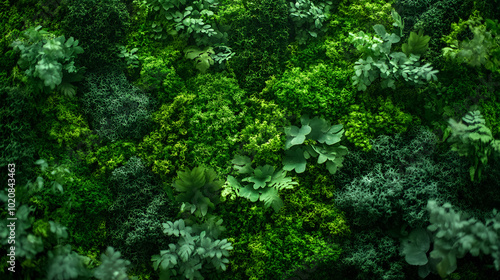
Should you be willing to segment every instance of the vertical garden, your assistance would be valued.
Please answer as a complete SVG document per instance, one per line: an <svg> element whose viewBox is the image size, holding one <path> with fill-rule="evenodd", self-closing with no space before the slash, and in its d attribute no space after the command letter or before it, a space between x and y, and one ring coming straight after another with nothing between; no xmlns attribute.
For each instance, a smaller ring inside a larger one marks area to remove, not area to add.
<svg viewBox="0 0 500 280"><path fill-rule="evenodd" d="M500 279L500 2L496 0L123 0L0 0L0 173L3 187L0 191L0 279L90 280L216 279L254 280L331 279L391 280L416 279Z"/></svg>

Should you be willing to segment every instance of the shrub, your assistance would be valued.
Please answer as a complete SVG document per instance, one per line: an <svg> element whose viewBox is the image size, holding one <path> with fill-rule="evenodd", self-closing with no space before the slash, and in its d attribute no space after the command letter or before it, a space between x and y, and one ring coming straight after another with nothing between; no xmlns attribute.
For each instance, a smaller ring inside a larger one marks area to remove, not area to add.
<svg viewBox="0 0 500 280"><path fill-rule="evenodd" d="M75 87L70 83L82 80L82 67L77 67L75 63L77 55L83 53L82 47L78 46L79 42L72 37L66 40L65 36L56 37L40 27L27 29L23 35L25 40L16 40L11 45L15 51L21 51L21 57L17 64L22 68L29 79L29 86L33 86L36 91L44 91L57 89L67 96L73 96L76 92Z"/></svg>
<svg viewBox="0 0 500 280"><path fill-rule="evenodd" d="M327 29L326 21L327 21L330 15L330 9L333 1L320 2L316 4L309 0L297 0L294 2L289 2L290 6L290 17L294 23L296 28L295 27L296 40L300 43L306 43L306 41L310 36L315 38Z"/></svg>
<svg viewBox="0 0 500 280"><path fill-rule="evenodd" d="M90 69L95 69L107 64L111 64L118 59L115 49L115 44L123 44L129 25L129 15L125 5L121 0L70 0L66 2L67 10L62 26L66 33L80 40L86 54L81 56L79 60L80 64Z"/></svg>
<svg viewBox="0 0 500 280"><path fill-rule="evenodd" d="M277 75L281 74L288 57L286 49L288 43L289 35L288 16L289 14L287 1L283 0L258 0L244 3L245 7L233 14L230 21L231 29L229 40L232 44L232 48L236 54L227 64L228 70L234 73L241 87L251 92L259 92L265 87L265 81L269 79L272 75Z"/></svg>
<svg viewBox="0 0 500 280"><path fill-rule="evenodd" d="M157 252L158 248L167 248L170 240L163 237L161 233L161 221L170 217L174 217L177 213L178 207L173 205L166 195L156 183L153 176L147 171L140 158L136 157L131 157L125 166L115 169L110 178L110 193L115 198L109 210L112 219L108 220L109 224L109 233L113 246L119 250L128 259L134 263L148 263L150 256Z"/></svg>

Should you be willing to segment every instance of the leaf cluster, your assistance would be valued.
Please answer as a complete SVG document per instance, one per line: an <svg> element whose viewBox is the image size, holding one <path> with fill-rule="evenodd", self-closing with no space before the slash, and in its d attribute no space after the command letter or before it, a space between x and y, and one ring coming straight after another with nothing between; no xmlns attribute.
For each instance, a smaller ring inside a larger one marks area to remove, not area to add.
<svg viewBox="0 0 500 280"><path fill-rule="evenodd" d="M301 128L294 126L286 127L285 132L287 139L285 145L285 156L283 160L284 170L289 171L294 170L298 173L304 172L306 167L306 160L312 157L317 157L317 163L321 164L326 162L326 166L331 174L335 174L338 168L342 167L343 156L347 154L347 148L341 145L340 142L344 132L342 124L330 126L330 122L318 117L310 119L307 115L301 116ZM307 139L312 141L305 142Z"/></svg>
<svg viewBox="0 0 500 280"><path fill-rule="evenodd" d="M494 264L496 271L500 270L500 254L498 245L500 241L500 215L496 209L492 210L492 215L483 222L454 210L452 204L446 203L440 207L436 201L428 201L427 209L430 215L430 224L427 228L433 235L433 249L430 253L430 259L438 260L435 268L441 277L445 277L457 269L457 258L462 258L469 252L472 256L487 255L491 255L494 260Z"/></svg>
<svg viewBox="0 0 500 280"><path fill-rule="evenodd" d="M368 86L378 78L382 79L381 87L385 88L389 87L395 89L395 82L402 77L406 82L410 82L414 84L423 84L432 80L437 81L436 74L439 70L434 70L429 63L421 66L419 61L420 56L409 51L409 47L415 52L423 51L424 47L419 47L425 38L423 37L413 36L405 48L409 55L402 52L391 52L391 48L393 44L400 42L401 38L394 33L388 33L383 25L377 24L372 27L379 37L368 35L361 31L356 34L350 33L350 39L357 49L363 53L363 58L359 59L354 67L356 75L352 77L353 81L353 85L358 85L358 90L366 90ZM402 24L401 19L397 13L393 11L392 15L397 24Z"/></svg>
<svg viewBox="0 0 500 280"><path fill-rule="evenodd" d="M485 121L479 110L474 111L469 111L459 123L452 119L449 120L449 127L446 132L444 138L446 138L451 132L451 136L448 138L448 142L452 143L451 150L455 151L461 156L468 157L472 164L469 170L471 181L476 179L481 180L482 173L488 163L488 160L500 157L500 140L495 140L492 135L491 130L485 125Z"/></svg>
<svg viewBox="0 0 500 280"><path fill-rule="evenodd" d="M296 40L303 45L310 36L316 38L321 33L327 30L326 22L330 14L330 10L332 5L332 1L327 1L316 3L316 4L310 0L298 0L290 2L290 17L295 25Z"/></svg>
<svg viewBox="0 0 500 280"><path fill-rule="evenodd" d="M11 44L15 51L21 52L21 56L18 62L19 65L29 79L31 85L35 86L35 90L42 91L54 90L57 86L57 90L68 96L74 96L76 92L75 87L70 83L81 80L83 67L79 67L75 65L75 60L78 54L84 53L82 47L78 46L79 42L72 37L66 40L65 36L56 37L45 30L44 31L40 25L35 28L30 28L23 33L24 39L18 39Z"/></svg>
<svg viewBox="0 0 500 280"><path fill-rule="evenodd" d="M220 240L204 231L198 232L192 227L186 226L185 221L181 219L174 222L163 223L163 232L168 235L178 237L179 239L177 244L171 243L167 250L160 250L160 255L153 255L151 259L155 270L160 269L160 279L172 279L173 276L176 279L204 279L201 273L211 268L219 270L225 271L228 263L229 250L233 249L230 242L225 239Z"/></svg>
<svg viewBox="0 0 500 280"><path fill-rule="evenodd" d="M126 258L135 263L147 263L150 257L157 250L159 246L167 246L171 240L164 238L161 233L161 224L163 219L169 219L175 216L178 212L178 208L164 192L161 185L157 183L140 158L132 156L124 166L115 169L112 173L109 180L110 182L109 190L111 195L114 199L111 204L108 210L113 219L106 222L107 234L109 237L113 247L120 251Z"/></svg>
<svg viewBox="0 0 500 280"><path fill-rule="evenodd" d="M227 33L219 30L215 17L219 4L217 0L197 0L193 1L179 0L148 0L148 4L152 9L156 23L152 24L153 31L157 34L150 35L156 39L163 39L167 38L168 34L174 35L179 33L188 38L193 37L199 47L206 46L218 43L225 43L227 40Z"/></svg>
<svg viewBox="0 0 500 280"><path fill-rule="evenodd" d="M456 30L451 34L443 39L451 45L442 49L443 53L445 57L460 63L466 63L472 66L477 67L483 65L487 70L496 71L500 70L500 37L498 31L500 25L493 20L487 19L483 22L483 18L474 13L467 21L462 21L454 26ZM473 35L472 39L467 38L461 42L455 37L462 32L465 26L468 26L468 28Z"/></svg>
<svg viewBox="0 0 500 280"><path fill-rule="evenodd" d="M278 192L283 189L290 189L298 183L292 181L291 177L286 177L286 171L284 170L275 171L274 167L269 165L261 166L255 168L251 167L251 161L249 157L237 155L232 162L234 165L234 169L238 171L239 174L248 174L248 176L240 181L242 182L246 182L250 183L242 186L238 180L232 176L228 176L227 180L230 186L235 189L238 196L246 198L252 202L263 201L266 208L272 207L277 213L283 205L283 201L279 196Z"/></svg>
<svg viewBox="0 0 500 280"><path fill-rule="evenodd" d="M213 210L216 204L220 203L219 193L224 182L220 180L217 180L217 176L214 170L205 168L200 166L184 172L177 172L179 179L174 182L173 186L179 193L175 198L177 202L182 202L181 212L188 211L196 216L200 218L207 215L209 208Z"/></svg>

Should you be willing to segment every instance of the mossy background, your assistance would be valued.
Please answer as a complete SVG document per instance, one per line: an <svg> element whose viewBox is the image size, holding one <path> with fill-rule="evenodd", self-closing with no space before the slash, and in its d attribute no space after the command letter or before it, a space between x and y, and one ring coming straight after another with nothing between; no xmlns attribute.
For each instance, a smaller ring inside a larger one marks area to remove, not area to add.
<svg viewBox="0 0 500 280"><path fill-rule="evenodd" d="M160 279L147 254L158 254L172 240L161 232L159 224L184 217L178 210L180 205L169 196L176 193L172 186L178 172L200 166L214 169L222 182L235 173L231 163L236 155L249 156L255 166L270 165L282 169L286 138L284 127L299 124L302 115L317 116L345 128L342 144L350 149L343 166L334 176L322 165L310 160L304 173L287 172L297 184L294 188L280 191L284 204L280 212L232 195L229 186L213 213L221 218L226 229L221 235L232 243L227 271L207 274L206 279L418 279L417 268L406 263L399 252L399 240L388 233L407 224L401 219L363 227L356 225L356 211L348 212L335 203L364 180L395 169L403 177L408 166L422 164L421 172L443 168L449 176L415 181L422 184L422 191L433 181L443 200L482 219L499 204L500 162L496 159L489 160L482 182L469 182L468 161L450 152L449 144L443 139L449 118L459 119L474 106L478 106L495 139L500 139L500 73L447 60L441 54L451 37L463 40L472 36L460 23L478 14L485 18L500 19L500 3L496 0L375 1L355 0L332 1L326 32L304 44L297 43L289 9L298 0L219 0L213 18L227 33L227 44L234 54L226 63L211 65L206 73L200 73L183 52L195 41L172 33L166 40L155 40L151 35L155 12L142 0L24 1L0 0L0 133L0 175L7 181L9 163L16 163L16 187L42 176L47 183L54 179L33 163L41 157L53 166L64 165L70 170L74 180L64 185L64 192L55 194L46 189L25 201L33 208L31 227L26 230L43 241L44 249L32 259L21 259L16 263L24 279L44 279L49 259L47 252L59 244L70 244L73 250L85 258L85 266L91 270L100 264L100 256L110 244L123 244L128 240L142 249L137 255L132 247L121 250L134 261L127 272L131 279ZM395 89L383 89L378 81L362 92L352 85L354 66L360 55L349 41L349 33L361 31L373 34L373 24L391 27L393 7L405 21L403 41L420 28L432 39L422 60L439 70L438 81L416 87L398 81ZM39 93L33 91L24 72L17 63L21 55L8 46L27 29L39 25L54 34L77 38L85 51L74 63L86 67L85 79L75 84L76 96L66 96L55 90ZM498 279L500 275L492 266L492 257L476 258L469 255L458 260L458 269L446 279ZM138 68L133 68L118 56L116 45L137 48ZM67 227L69 238L55 242L51 236L48 221L56 221ZM126 203L119 208L132 214L120 217L121 225L110 214L119 196ZM411 154L413 147L423 153L402 163L396 152L406 149ZM2 244L0 268L8 280L14 277L6 272L6 248ZM107 119L114 125L104 132L102 119ZM424 143L404 149L399 142ZM377 181L381 193L389 189ZM8 216L4 206L0 211L1 218ZM313 0L305 2L318 4L327 1ZM124 237L139 232L144 236ZM433 274L426 279L441 279ZM124 108L135 108L124 114ZM385 169L377 171L377 164Z"/></svg>

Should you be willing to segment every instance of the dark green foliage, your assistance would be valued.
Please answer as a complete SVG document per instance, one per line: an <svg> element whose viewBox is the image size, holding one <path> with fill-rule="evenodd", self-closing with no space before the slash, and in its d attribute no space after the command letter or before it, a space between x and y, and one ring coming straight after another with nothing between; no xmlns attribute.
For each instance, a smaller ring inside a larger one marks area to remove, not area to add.
<svg viewBox="0 0 500 280"><path fill-rule="evenodd" d="M35 108L31 98L23 91L17 88L2 88L0 90L0 97L2 101L2 105L0 109L0 133L2 137L0 141L0 167L3 173L7 164L16 163L20 169L16 172L18 183L25 183L28 178L21 178L22 175L26 176L26 171L31 164L35 159L35 143L37 136L32 127Z"/></svg>
<svg viewBox="0 0 500 280"><path fill-rule="evenodd" d="M94 277L100 280L122 280L129 279L126 272L128 264L129 266L131 261L121 259L121 252L115 251L113 247L108 247L105 253L101 257L102 264L93 272Z"/></svg>
<svg viewBox="0 0 500 280"><path fill-rule="evenodd" d="M421 67L419 62L420 56L412 53L408 56L402 52L391 52L392 45L401 41L401 36L394 33L388 33L383 25L377 24L372 27L378 36L372 36L361 31L356 34L350 33L351 41L356 47L358 51L363 54L363 58L357 61L354 67L356 75L351 78L354 80L353 85L358 85L358 90L365 91L371 83L380 77L382 89L389 87L395 89L395 82L401 79L414 85L423 84L432 80L437 81L436 74L439 70L434 70L428 62ZM392 15L396 25L401 24L399 15L393 10Z"/></svg>
<svg viewBox="0 0 500 280"><path fill-rule="evenodd" d="M272 207L277 213L283 205L283 201L279 196L278 192L283 189L290 189L298 183L292 182L292 178L286 176L286 171L280 170L275 172L275 168L269 165L260 166L255 169L251 167L251 162L250 158L243 156L236 156L233 161L234 167L241 174L248 174L248 177L240 180L242 182L254 183L242 186L239 181L232 176L228 176L227 180L230 187L236 190L237 195L248 199L252 202L259 200L263 202L266 208Z"/></svg>
<svg viewBox="0 0 500 280"><path fill-rule="evenodd" d="M183 219L172 222L163 223L163 232L171 237L173 235L179 238L178 244L171 243L168 250L161 250L159 255L153 255L151 260L156 271L160 266L160 274L162 278L166 276L168 280L170 277L179 275L173 279L204 279L202 272L214 267L218 271L225 271L228 263L229 250L233 249L230 242L226 239L220 240L204 231L199 232L191 226L186 226Z"/></svg>
<svg viewBox="0 0 500 280"><path fill-rule="evenodd" d="M176 202L182 202L181 212L186 210L199 218L207 215L208 209L210 206L211 212L220 201L219 198L219 191L224 183L220 180L216 180L218 175L211 169L207 169L203 167L197 167L184 172L178 172L179 179L174 182L173 187L180 193L176 197ZM166 192L172 192L168 188Z"/></svg>
<svg viewBox="0 0 500 280"><path fill-rule="evenodd" d="M188 39L193 38L198 46L205 46L227 42L227 33L220 31L217 23L215 19L219 4L217 0L197 0L193 1L179 0L147 0L148 4L152 9L151 13L154 17L155 21L151 26L156 34L152 35L157 39L164 39L168 38L168 34L172 35L178 33Z"/></svg>
<svg viewBox="0 0 500 280"><path fill-rule="evenodd" d="M29 84L37 91L46 91L57 89L67 96L73 96L76 92L75 87L70 83L82 80L82 68L75 65L77 55L83 53L83 48L77 45L80 43L71 36L67 41L64 36L56 37L39 26L26 30L23 35L24 40L17 40L13 42L11 46L17 51L21 51L21 56L18 63L28 78Z"/></svg>
<svg viewBox="0 0 500 280"><path fill-rule="evenodd" d="M352 71L336 70L329 65L321 64L312 66L306 71L299 68L293 68L286 71L281 79L273 79L267 83L267 87L262 91L265 97L273 100L285 108L291 113L295 115L309 114L322 116L332 120L337 120L348 113L347 109L354 101L354 87L349 83L349 79L352 75Z"/></svg>
<svg viewBox="0 0 500 280"><path fill-rule="evenodd" d="M287 136L287 140L285 144L285 156L283 160L284 170L289 171L294 170L298 173L304 172L306 167L306 160L312 157L318 157L317 163L321 164L326 162L326 166L331 174L335 174L338 168L342 167L343 156L347 154L347 148L339 144L344 132L342 125L336 125L330 126L330 122L317 117L310 119L307 115L301 117L301 129L295 126L285 127L285 133ZM310 145L293 147L294 146L304 144L306 137Z"/></svg>
<svg viewBox="0 0 500 280"><path fill-rule="evenodd" d="M100 68L104 65L114 63L118 58L115 49L115 44L123 44L129 25L129 14L124 3L120 0L70 0L66 2L67 8L67 13L62 24L63 28L68 35L79 39L84 49L85 54L79 57L80 64L90 69Z"/></svg>
<svg viewBox="0 0 500 280"><path fill-rule="evenodd" d="M289 13L290 11L290 17L294 23L296 28L295 27L296 40L300 43L306 43L307 39L311 36L315 38L327 29L326 22L330 16L330 12L332 1L328 1L320 2L316 4L310 0L297 0L293 2L289 2L290 6Z"/></svg>
<svg viewBox="0 0 500 280"><path fill-rule="evenodd" d="M49 266L47 269L47 280L60 280L75 279L79 277L86 277L90 276L89 271L84 267L83 262L81 258L76 252L72 251L70 245L63 246L57 246L55 250L48 253L49 259Z"/></svg>
<svg viewBox="0 0 500 280"><path fill-rule="evenodd" d="M458 152L459 156L464 156L468 157L472 164L469 170L471 180L473 181L477 178L480 182L482 173L489 160L500 157L500 140L495 140L492 135L491 130L485 125L485 121L479 110L468 112L459 123L452 119L449 120L450 127L445 136L451 132L451 137L447 140L452 143L451 150Z"/></svg>
<svg viewBox="0 0 500 280"><path fill-rule="evenodd" d="M374 279L401 280L406 279L403 272L404 262L399 255L399 241L387 236L385 232L377 229L372 229L367 231L357 232L353 235L352 239L342 246L343 252L339 261L333 264L334 269L333 275L337 275L335 279Z"/></svg>
<svg viewBox="0 0 500 280"><path fill-rule="evenodd" d="M255 1L245 1L245 7L238 11L228 19L231 26L230 42L233 50L236 54L227 64L228 69L234 73L241 87L249 90L249 92L259 92L265 87L265 81L269 79L272 75L276 76L282 73L286 61L288 57L286 49L288 44L289 34L288 17L289 13L288 8L288 2L285 0L259 0Z"/></svg>
<svg viewBox="0 0 500 280"><path fill-rule="evenodd" d="M422 128L413 131L414 138L405 138L397 135L393 138L385 136L381 136L374 141L371 157L373 161L368 169L353 176L350 180L336 195L336 205L346 212L348 220L354 225L362 227L373 226L392 228L401 224L409 225L413 228L422 227L427 220L425 207L428 199L443 199L446 195L437 191L451 182L457 183L457 178L452 175L446 164L435 162L432 157L437 139L432 133ZM349 165L342 169L339 176L343 177L342 170L348 171Z"/></svg>
<svg viewBox="0 0 500 280"><path fill-rule="evenodd" d="M108 140L113 141L126 138L139 138L143 136L147 133L150 122L151 111L154 107L154 101L146 94L142 92L137 88L129 84L124 74L118 71L114 71L109 69L107 73L101 72L89 73L86 78L86 89L83 95L83 108L85 113L91 116L93 128L98 132L100 136Z"/></svg>
<svg viewBox="0 0 500 280"><path fill-rule="evenodd" d="M443 48L443 56L447 57L462 63L466 63L474 67L483 66L490 71L500 71L500 39L498 30L499 26L498 24L490 20L486 19L486 23L483 22L483 18L476 13L475 13L466 21L460 21L459 24L452 24L454 31L443 39L450 44L450 47ZM473 35L471 38L466 38L463 41L459 41L457 37L462 34L466 26Z"/></svg>
<svg viewBox="0 0 500 280"><path fill-rule="evenodd" d="M438 60L441 48L445 46L439 40L444 34L448 34L452 23L457 22L461 18L467 18L472 10L473 5L473 1L469 0L443 0L430 2L425 0L395 0L395 7L405 22L405 33L414 30L423 30L425 34L429 35L431 38L429 42L430 51L428 54L429 59L432 64L437 65Z"/></svg>
<svg viewBox="0 0 500 280"><path fill-rule="evenodd" d="M161 231L161 222L176 215L178 207L173 205L167 196L155 182L153 176L149 174L139 158L133 156L125 166L116 169L112 174L110 178L111 185L110 188L111 195L115 198L113 203L109 209L108 229L108 233L114 248L116 248L129 260L134 263L147 263L152 255L157 252L158 248L167 248L170 240L163 237Z"/></svg>

